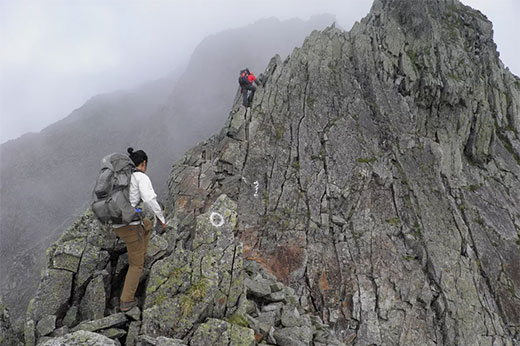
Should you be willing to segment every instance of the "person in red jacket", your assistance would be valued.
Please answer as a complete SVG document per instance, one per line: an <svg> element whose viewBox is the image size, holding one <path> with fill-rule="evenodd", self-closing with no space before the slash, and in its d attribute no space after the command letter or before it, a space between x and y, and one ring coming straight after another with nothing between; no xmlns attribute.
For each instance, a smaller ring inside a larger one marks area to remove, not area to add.
<svg viewBox="0 0 520 346"><path fill-rule="evenodd" d="M240 71L239 83L241 88L241 92L243 96L243 105L246 107L250 107L253 99L256 88L253 83L260 85L253 73L250 72L248 68Z"/></svg>

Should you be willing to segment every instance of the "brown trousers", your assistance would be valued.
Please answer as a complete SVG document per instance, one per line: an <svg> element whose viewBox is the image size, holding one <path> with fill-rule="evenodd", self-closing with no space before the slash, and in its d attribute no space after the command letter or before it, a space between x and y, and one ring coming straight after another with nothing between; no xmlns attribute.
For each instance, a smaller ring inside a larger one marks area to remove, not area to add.
<svg viewBox="0 0 520 346"><path fill-rule="evenodd" d="M144 231L141 238L139 234L139 225L129 225L113 229L117 236L125 242L127 248L129 267L126 275L122 293L120 299L121 302L130 302L134 300L135 293L139 284L139 280L143 270L144 262L152 228L151 220L145 219L143 221Z"/></svg>

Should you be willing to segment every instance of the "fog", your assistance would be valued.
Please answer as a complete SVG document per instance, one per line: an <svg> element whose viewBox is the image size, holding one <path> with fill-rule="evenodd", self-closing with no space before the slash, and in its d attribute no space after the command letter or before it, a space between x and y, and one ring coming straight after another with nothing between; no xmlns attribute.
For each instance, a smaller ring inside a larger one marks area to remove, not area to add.
<svg viewBox="0 0 520 346"><path fill-rule="evenodd" d="M348 30L354 21L361 19L369 10L373 0L339 0L303 1L299 0L246 2L235 0L216 1L202 0L141 0L87 1L51 0L40 2L21 0L0 0L0 144L28 132L35 132L65 117L95 95L121 89L130 89L149 80L154 80L182 70L197 44L206 36L231 28L241 27L267 17L308 19L313 14L330 13L336 15L338 25ZM515 74L520 75L519 49L516 36L516 16L520 11L520 2L513 0L463 0L465 4L479 9L494 22L495 38L503 61ZM255 42L251 42L250 49L255 51Z"/></svg>

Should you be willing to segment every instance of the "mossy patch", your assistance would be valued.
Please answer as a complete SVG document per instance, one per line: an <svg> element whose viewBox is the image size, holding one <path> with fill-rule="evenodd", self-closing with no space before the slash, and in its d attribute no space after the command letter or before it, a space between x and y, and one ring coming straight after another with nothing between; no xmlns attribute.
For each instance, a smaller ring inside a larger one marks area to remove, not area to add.
<svg viewBox="0 0 520 346"><path fill-rule="evenodd" d="M416 256L406 255L408 256L403 256L403 259L406 261L411 262L409 261L414 261L418 260Z"/></svg>
<svg viewBox="0 0 520 346"><path fill-rule="evenodd" d="M411 61L413 65L415 65L417 60L417 56L416 52L410 49L411 50L407 50L406 52Z"/></svg>
<svg viewBox="0 0 520 346"><path fill-rule="evenodd" d="M511 124L507 125L504 129L506 131L512 132L516 134L517 133L516 128L512 125Z"/></svg>
<svg viewBox="0 0 520 346"><path fill-rule="evenodd" d="M388 223L392 225L396 226L400 225L400 219L396 217L397 218L393 218L385 220Z"/></svg>
<svg viewBox="0 0 520 346"><path fill-rule="evenodd" d="M164 294L160 294L156 296L152 304L152 306L156 305L160 305L164 302L165 302L168 297Z"/></svg>
<svg viewBox="0 0 520 346"><path fill-rule="evenodd" d="M479 185L470 185L466 187L467 190L471 192L473 192L477 191L480 187Z"/></svg>
<svg viewBox="0 0 520 346"><path fill-rule="evenodd" d="M369 164L374 163L377 159L375 157L371 157L369 158L359 158L356 160L360 163L364 163Z"/></svg>
<svg viewBox="0 0 520 346"><path fill-rule="evenodd" d="M234 313L234 314L230 316L227 320L229 323L237 325L244 327L248 327L248 322L247 320L242 314L238 313Z"/></svg>
<svg viewBox="0 0 520 346"><path fill-rule="evenodd" d="M185 318L193 311L193 308L197 302L199 302L207 295L209 284L207 278L202 278L192 285L185 294L180 297L180 304L182 316Z"/></svg>
<svg viewBox="0 0 520 346"><path fill-rule="evenodd" d="M322 158L326 157L326 150L324 145L323 144L320 150L320 154L319 154Z"/></svg>
<svg viewBox="0 0 520 346"><path fill-rule="evenodd" d="M448 78L449 78L453 80L458 81L459 79L458 77L451 73L449 73L447 74Z"/></svg>
<svg viewBox="0 0 520 346"><path fill-rule="evenodd" d="M310 110L314 110L314 106L316 101L315 99L309 96L310 97L307 97L306 103L308 107Z"/></svg>
<svg viewBox="0 0 520 346"><path fill-rule="evenodd" d="M422 231L418 223L416 222L413 226L413 228L411 234L417 237L420 237L422 235Z"/></svg>
<svg viewBox="0 0 520 346"><path fill-rule="evenodd" d="M277 140L281 140L283 137L285 132L285 128L282 126L280 126L275 129L275 137Z"/></svg>
<svg viewBox="0 0 520 346"><path fill-rule="evenodd" d="M485 220L479 216L473 220L475 221L474 222L482 226L486 225L485 224Z"/></svg>

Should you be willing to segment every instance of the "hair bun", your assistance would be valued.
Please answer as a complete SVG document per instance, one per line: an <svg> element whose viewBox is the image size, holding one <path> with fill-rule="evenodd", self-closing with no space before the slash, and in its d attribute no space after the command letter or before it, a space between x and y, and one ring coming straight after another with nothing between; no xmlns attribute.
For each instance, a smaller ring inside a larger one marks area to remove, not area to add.
<svg viewBox="0 0 520 346"><path fill-rule="evenodd" d="M127 150L127 152L131 155L133 153L134 149L131 147L130 146Z"/></svg>

